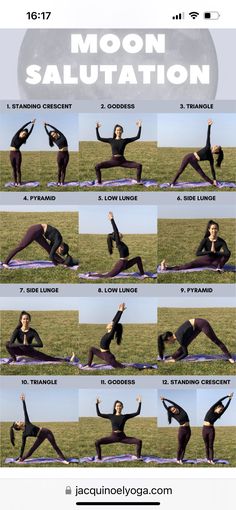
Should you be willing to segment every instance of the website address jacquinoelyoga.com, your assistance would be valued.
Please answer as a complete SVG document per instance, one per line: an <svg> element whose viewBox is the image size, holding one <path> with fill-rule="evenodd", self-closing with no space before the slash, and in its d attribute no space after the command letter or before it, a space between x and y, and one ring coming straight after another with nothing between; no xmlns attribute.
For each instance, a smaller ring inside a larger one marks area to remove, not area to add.
<svg viewBox="0 0 236 510"><path fill-rule="evenodd" d="M132 495L132 496L136 496L141 497L147 495L172 495L173 493L172 488L168 487L154 487L150 488L144 487L131 487L127 488L126 486L118 487L107 487L103 486L99 487L82 487L76 486L75 491L75 496L79 496L90 495L94 496L94 497L103 495L122 496L128 497Z"/></svg>

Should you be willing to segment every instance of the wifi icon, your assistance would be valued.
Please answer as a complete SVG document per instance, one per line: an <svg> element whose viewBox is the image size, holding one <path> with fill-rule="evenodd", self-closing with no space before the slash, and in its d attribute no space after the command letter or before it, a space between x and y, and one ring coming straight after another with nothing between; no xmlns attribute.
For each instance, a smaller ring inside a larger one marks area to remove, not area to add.
<svg viewBox="0 0 236 510"><path fill-rule="evenodd" d="M196 19L199 14L198 12L194 11L193 11L189 13L189 17L190 15L192 19Z"/></svg>

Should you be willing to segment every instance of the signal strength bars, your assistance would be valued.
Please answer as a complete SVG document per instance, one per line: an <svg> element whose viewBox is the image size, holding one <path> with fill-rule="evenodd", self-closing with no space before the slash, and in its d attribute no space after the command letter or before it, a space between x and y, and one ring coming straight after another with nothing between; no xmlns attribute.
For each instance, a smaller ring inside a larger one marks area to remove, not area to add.
<svg viewBox="0 0 236 510"><path fill-rule="evenodd" d="M184 12L180 13L172 17L173 20L179 20L184 19L184 13L182 13Z"/></svg>

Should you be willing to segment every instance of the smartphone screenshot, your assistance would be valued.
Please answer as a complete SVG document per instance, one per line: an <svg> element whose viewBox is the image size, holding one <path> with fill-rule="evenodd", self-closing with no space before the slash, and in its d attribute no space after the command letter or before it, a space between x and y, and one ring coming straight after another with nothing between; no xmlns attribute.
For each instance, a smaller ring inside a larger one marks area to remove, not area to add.
<svg viewBox="0 0 236 510"><path fill-rule="evenodd" d="M235 337L236 207L236 75L234 53L236 45L235 6L212 0L192 4L188 1L161 3L151 0L66 2L23 1L5 3L0 21L1 72L0 91L0 324L0 489L4 510L55 508L59 510L107 508L173 509L206 508L233 510L236 461L236 342Z"/></svg>

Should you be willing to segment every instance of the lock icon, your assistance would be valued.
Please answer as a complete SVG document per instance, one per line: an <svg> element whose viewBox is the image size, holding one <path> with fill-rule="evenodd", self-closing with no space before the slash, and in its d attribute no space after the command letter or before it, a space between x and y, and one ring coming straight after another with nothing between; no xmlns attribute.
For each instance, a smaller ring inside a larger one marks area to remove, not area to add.
<svg viewBox="0 0 236 510"><path fill-rule="evenodd" d="M67 495L71 495L72 493L71 487L70 486L66 486L65 493Z"/></svg>

